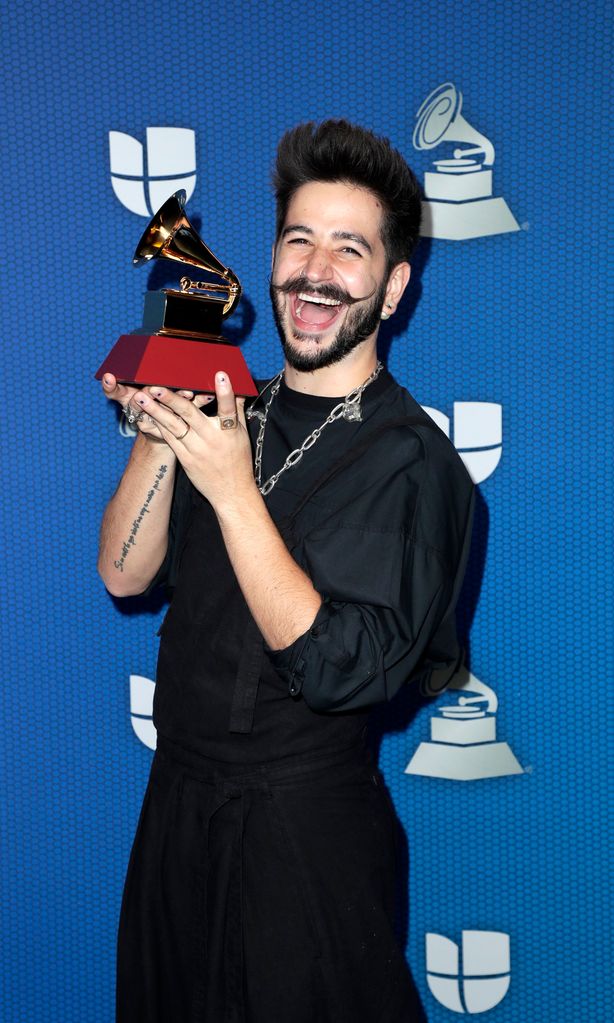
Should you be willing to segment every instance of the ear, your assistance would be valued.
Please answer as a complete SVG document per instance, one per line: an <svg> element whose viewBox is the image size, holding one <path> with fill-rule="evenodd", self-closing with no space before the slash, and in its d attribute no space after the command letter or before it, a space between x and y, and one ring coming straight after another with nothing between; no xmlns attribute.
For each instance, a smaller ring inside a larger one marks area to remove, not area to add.
<svg viewBox="0 0 614 1023"><path fill-rule="evenodd" d="M381 315L381 319L387 319L395 312L410 278L411 270L409 263L405 262L401 262L394 267L390 274L386 290L385 300Z"/></svg>

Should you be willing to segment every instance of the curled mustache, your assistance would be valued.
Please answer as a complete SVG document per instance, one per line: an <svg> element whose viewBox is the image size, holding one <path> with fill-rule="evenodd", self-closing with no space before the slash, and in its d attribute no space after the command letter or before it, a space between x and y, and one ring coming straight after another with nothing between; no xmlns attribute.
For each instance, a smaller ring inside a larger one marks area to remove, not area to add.
<svg viewBox="0 0 614 1023"><path fill-rule="evenodd" d="M270 286L273 291L284 294L289 294L293 292L300 292L328 299L349 306L372 298L376 294L377 288L365 296L354 298L348 292L336 285L325 283L316 286L303 275L288 280L282 284L274 284L270 281Z"/></svg>

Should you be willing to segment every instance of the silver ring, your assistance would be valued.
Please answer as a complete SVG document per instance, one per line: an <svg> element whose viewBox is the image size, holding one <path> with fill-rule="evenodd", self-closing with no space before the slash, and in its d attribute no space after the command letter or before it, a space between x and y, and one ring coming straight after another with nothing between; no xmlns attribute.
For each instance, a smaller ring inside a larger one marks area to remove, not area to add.
<svg viewBox="0 0 614 1023"><path fill-rule="evenodd" d="M235 414L224 416L218 416L219 423L222 430L229 430L237 428L238 422L238 418L236 412Z"/></svg>
<svg viewBox="0 0 614 1023"><path fill-rule="evenodd" d="M179 436L175 437L176 440L180 440L184 439L187 434L190 430L190 425L186 423L186 428L184 432Z"/></svg>
<svg viewBox="0 0 614 1023"><path fill-rule="evenodd" d="M126 418L130 426L137 424L143 420L144 416L144 412L141 410L138 412L133 409L130 403L129 403L121 409Z"/></svg>

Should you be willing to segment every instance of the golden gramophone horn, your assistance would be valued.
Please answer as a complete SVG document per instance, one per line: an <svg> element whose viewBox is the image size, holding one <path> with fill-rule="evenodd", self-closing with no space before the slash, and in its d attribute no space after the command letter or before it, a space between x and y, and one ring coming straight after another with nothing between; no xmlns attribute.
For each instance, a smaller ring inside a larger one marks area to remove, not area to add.
<svg viewBox="0 0 614 1023"><path fill-rule="evenodd" d="M223 284L209 284L205 282L193 282L186 278L184 290L191 288L214 291L223 290L228 291L228 300L224 306L223 317L228 316L235 308L241 296L242 289L239 280L230 268L224 266L210 250L195 231L184 211L186 196L185 190L179 190L167 200L154 216L140 239L133 258L133 265L139 265L154 258L163 258L194 266L223 279Z"/></svg>

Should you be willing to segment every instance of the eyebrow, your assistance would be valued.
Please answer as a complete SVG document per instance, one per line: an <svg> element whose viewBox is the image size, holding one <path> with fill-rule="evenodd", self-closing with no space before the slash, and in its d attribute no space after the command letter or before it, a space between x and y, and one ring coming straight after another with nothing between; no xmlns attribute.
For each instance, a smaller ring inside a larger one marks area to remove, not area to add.
<svg viewBox="0 0 614 1023"><path fill-rule="evenodd" d="M367 240L362 234L358 233L338 230L332 233L333 240L343 240L352 241L360 245L370 254L372 254L372 247ZM305 225L297 224L293 224L285 227L281 233L284 238L289 234L295 232L300 232L309 235L313 235L313 230Z"/></svg>

